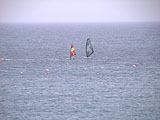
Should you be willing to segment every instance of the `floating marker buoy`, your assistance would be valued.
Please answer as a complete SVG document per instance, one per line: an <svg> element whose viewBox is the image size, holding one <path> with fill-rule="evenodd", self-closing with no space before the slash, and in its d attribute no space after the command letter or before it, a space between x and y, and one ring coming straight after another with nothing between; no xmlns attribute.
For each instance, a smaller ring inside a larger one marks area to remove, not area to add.
<svg viewBox="0 0 160 120"><path fill-rule="evenodd" d="M4 60L4 58L0 58L0 60Z"/></svg>
<svg viewBox="0 0 160 120"><path fill-rule="evenodd" d="M46 69L46 72L49 72L49 69Z"/></svg>
<svg viewBox="0 0 160 120"><path fill-rule="evenodd" d="M136 65L132 65L133 68L136 68Z"/></svg>

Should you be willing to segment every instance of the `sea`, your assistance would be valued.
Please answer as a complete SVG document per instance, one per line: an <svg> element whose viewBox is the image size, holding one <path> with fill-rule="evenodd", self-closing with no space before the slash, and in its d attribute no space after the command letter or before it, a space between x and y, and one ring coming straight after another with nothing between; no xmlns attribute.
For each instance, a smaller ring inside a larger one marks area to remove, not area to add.
<svg viewBox="0 0 160 120"><path fill-rule="evenodd" d="M160 120L160 23L156 22L149 22L145 23L0 23L0 57L5 59L0 61L0 120ZM87 37L91 40L94 52L91 56L87 58L85 49ZM72 43L76 50L76 58L70 61L70 49Z"/></svg>

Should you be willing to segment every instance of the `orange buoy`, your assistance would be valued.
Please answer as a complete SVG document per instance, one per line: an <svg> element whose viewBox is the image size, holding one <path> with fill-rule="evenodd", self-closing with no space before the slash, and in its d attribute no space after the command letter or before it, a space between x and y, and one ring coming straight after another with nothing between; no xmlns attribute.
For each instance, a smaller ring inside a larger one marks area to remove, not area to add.
<svg viewBox="0 0 160 120"><path fill-rule="evenodd" d="M46 72L49 72L49 69L46 69Z"/></svg>
<svg viewBox="0 0 160 120"><path fill-rule="evenodd" d="M133 68L136 68L136 65L132 65Z"/></svg>
<svg viewBox="0 0 160 120"><path fill-rule="evenodd" d="M0 60L4 60L4 58L0 58Z"/></svg>

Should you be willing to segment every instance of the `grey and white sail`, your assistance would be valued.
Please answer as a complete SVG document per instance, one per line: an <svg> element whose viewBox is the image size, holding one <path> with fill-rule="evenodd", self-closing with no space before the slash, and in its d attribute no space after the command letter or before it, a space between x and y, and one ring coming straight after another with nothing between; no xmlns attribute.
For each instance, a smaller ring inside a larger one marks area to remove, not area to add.
<svg viewBox="0 0 160 120"><path fill-rule="evenodd" d="M94 53L93 47L92 46L91 41L88 37L86 44L86 56L88 57L92 54Z"/></svg>

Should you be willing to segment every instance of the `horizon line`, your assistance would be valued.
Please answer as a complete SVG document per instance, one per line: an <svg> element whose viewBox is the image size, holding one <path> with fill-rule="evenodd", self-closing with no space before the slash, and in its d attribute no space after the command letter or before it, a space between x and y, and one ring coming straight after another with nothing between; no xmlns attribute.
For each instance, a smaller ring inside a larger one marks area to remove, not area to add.
<svg viewBox="0 0 160 120"><path fill-rule="evenodd" d="M74 23L72 24L77 23L85 23L83 24L88 23L159 23L160 21L109 21L107 22L0 22L0 24L11 23L11 24L15 23L16 24L20 23L20 24L24 23L29 24L61 24L66 23L64 24L68 23L71 24L69 23Z"/></svg>

